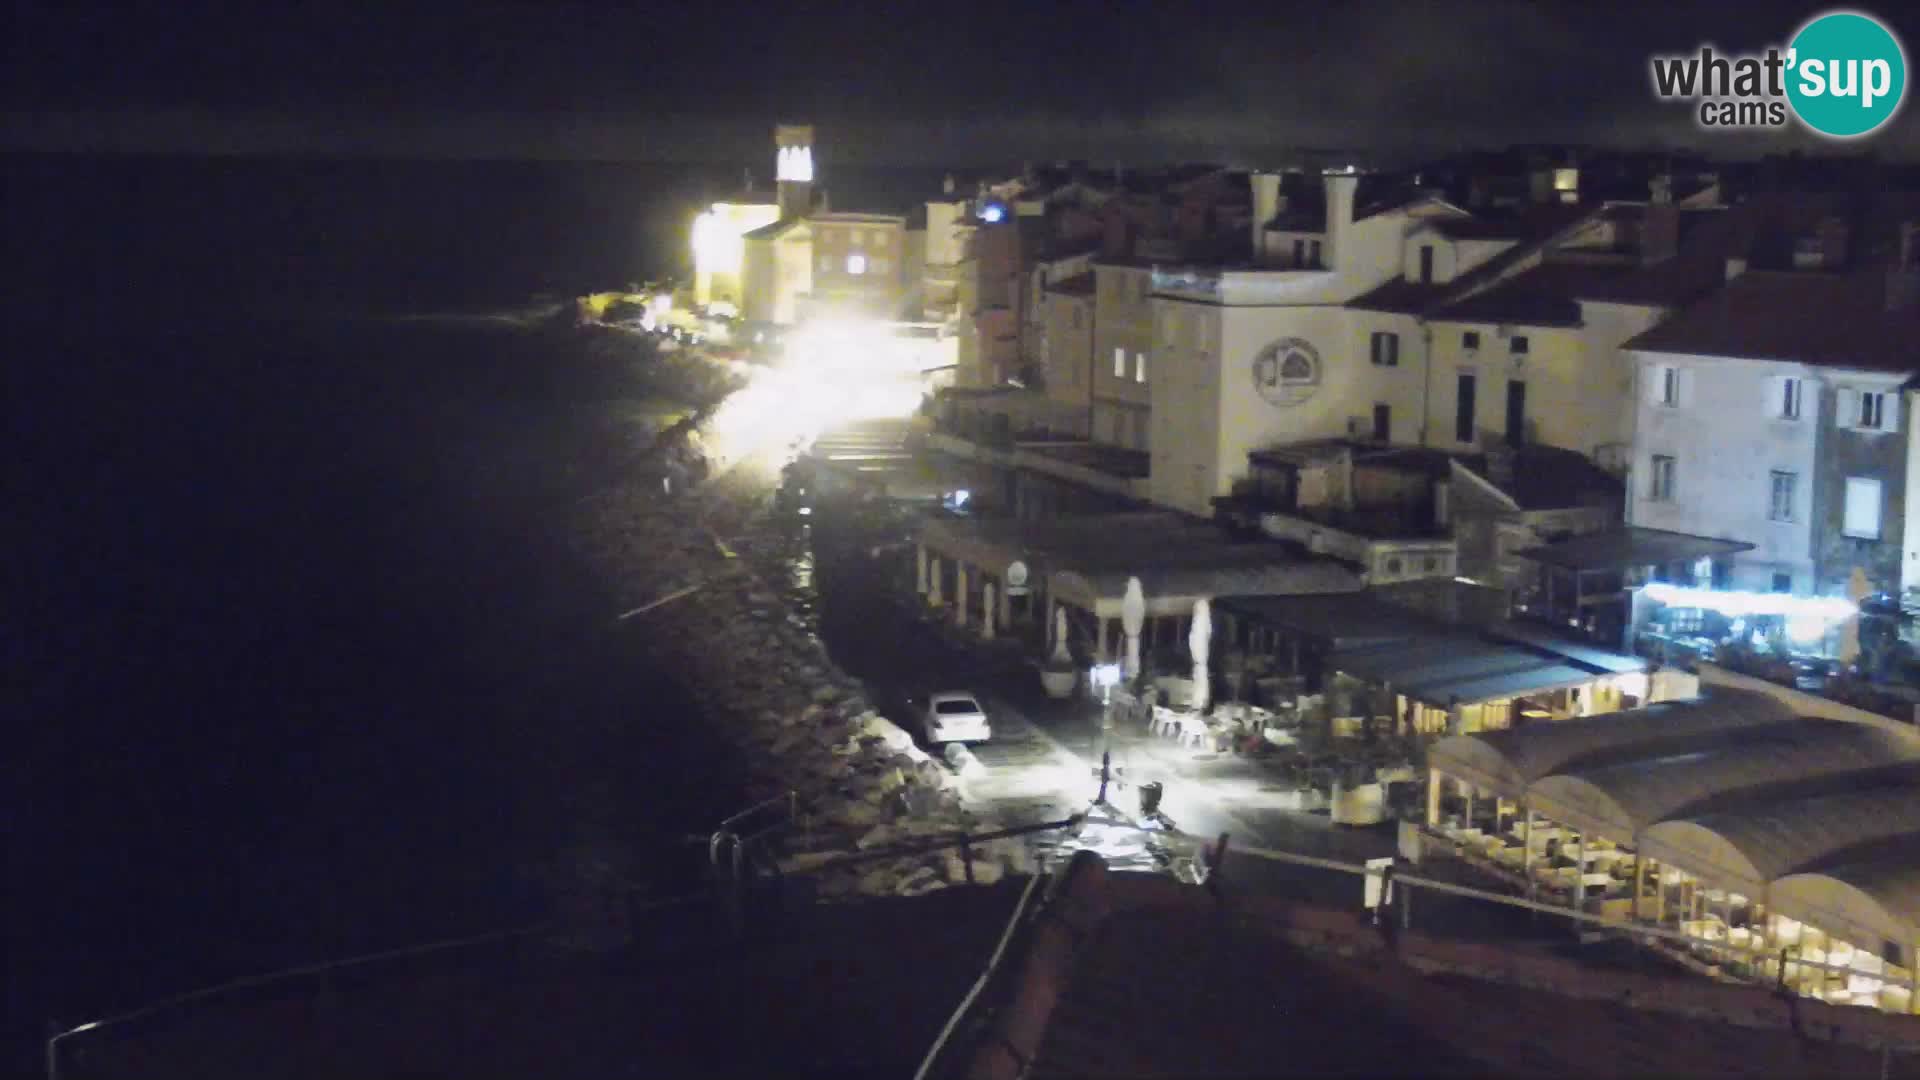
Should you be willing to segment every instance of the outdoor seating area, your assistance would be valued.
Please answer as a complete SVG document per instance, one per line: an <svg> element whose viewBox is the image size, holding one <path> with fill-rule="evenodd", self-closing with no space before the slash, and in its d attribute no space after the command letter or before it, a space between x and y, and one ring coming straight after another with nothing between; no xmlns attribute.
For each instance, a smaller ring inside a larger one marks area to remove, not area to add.
<svg viewBox="0 0 1920 1080"><path fill-rule="evenodd" d="M1863 722L1797 717L1771 696L1721 689L1710 698L1537 727L1453 737L1437 743L1429 754L1428 832L1468 861L1539 898L1605 918L1646 923L1685 938L1655 946L1708 975L1785 985L1825 1001L1913 1012L1916 950L1920 948L1920 736Z"/></svg>
<svg viewBox="0 0 1920 1080"><path fill-rule="evenodd" d="M1242 671L1256 696L1291 691L1296 698L1313 697L1337 736L1354 737L1380 732L1425 739L1609 712L1647 700L1653 687L1644 661L1512 624L1474 628L1443 623L1389 602L1369 592L1351 596L1233 596L1218 601L1225 647L1243 654ZM1282 679L1298 679L1298 686L1281 687Z"/></svg>

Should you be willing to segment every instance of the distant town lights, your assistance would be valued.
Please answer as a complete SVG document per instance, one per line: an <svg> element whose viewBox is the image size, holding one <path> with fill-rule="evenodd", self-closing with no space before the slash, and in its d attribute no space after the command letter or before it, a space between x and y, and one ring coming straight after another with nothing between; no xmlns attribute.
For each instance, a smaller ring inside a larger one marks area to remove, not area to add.
<svg viewBox="0 0 1920 1080"><path fill-rule="evenodd" d="M1794 620L1806 619L1836 621L1858 615L1859 609L1853 602L1839 597L1805 597L1786 594L1693 588L1660 583L1646 585L1643 591L1648 598L1669 606L1712 610L1731 617L1778 615Z"/></svg>

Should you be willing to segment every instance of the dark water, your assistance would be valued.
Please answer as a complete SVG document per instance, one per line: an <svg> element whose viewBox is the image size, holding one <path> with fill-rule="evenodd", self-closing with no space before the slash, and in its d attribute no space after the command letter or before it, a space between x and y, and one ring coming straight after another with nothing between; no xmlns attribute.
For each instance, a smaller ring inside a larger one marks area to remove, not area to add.
<svg viewBox="0 0 1920 1080"><path fill-rule="evenodd" d="M623 597L562 549L574 499L609 474L601 422L611 402L649 392L640 373L588 364L557 339L497 328L282 318L284 312L469 307L612 284L672 265L662 250L698 177L638 167L143 161L29 158L6 162L8 262L34 271L7 295L6 632L8 723L3 777L7 852L8 1049L30 1045L52 1019L68 1024L229 977L514 924L548 911L547 868L588 856L646 879L658 853L732 805L733 773L687 694L608 625Z"/></svg>

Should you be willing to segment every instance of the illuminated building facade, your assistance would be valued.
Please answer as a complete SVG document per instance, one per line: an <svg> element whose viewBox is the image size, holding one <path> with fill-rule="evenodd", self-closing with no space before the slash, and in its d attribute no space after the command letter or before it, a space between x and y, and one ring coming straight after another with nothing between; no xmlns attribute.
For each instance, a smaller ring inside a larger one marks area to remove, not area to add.
<svg viewBox="0 0 1920 1080"><path fill-rule="evenodd" d="M900 318L912 261L907 240L907 218L903 215L831 212L817 213L808 218L813 255L811 303L813 310L841 315L860 315L891 320Z"/></svg>
<svg viewBox="0 0 1920 1080"><path fill-rule="evenodd" d="M748 191L724 201L716 202L695 220L692 231L692 243L695 267L694 286L696 304L704 307L717 304L742 308L745 298L746 234L778 221L780 214L772 194L758 195Z"/></svg>

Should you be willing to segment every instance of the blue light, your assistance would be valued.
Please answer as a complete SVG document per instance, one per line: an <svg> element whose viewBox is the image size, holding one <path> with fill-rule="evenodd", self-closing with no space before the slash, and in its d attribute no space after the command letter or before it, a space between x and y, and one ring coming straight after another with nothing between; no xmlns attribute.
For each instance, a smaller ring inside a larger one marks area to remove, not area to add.
<svg viewBox="0 0 1920 1080"><path fill-rule="evenodd" d="M987 223L997 223L1003 220L1005 216L1005 208L997 203L989 203L980 210L979 217Z"/></svg>

